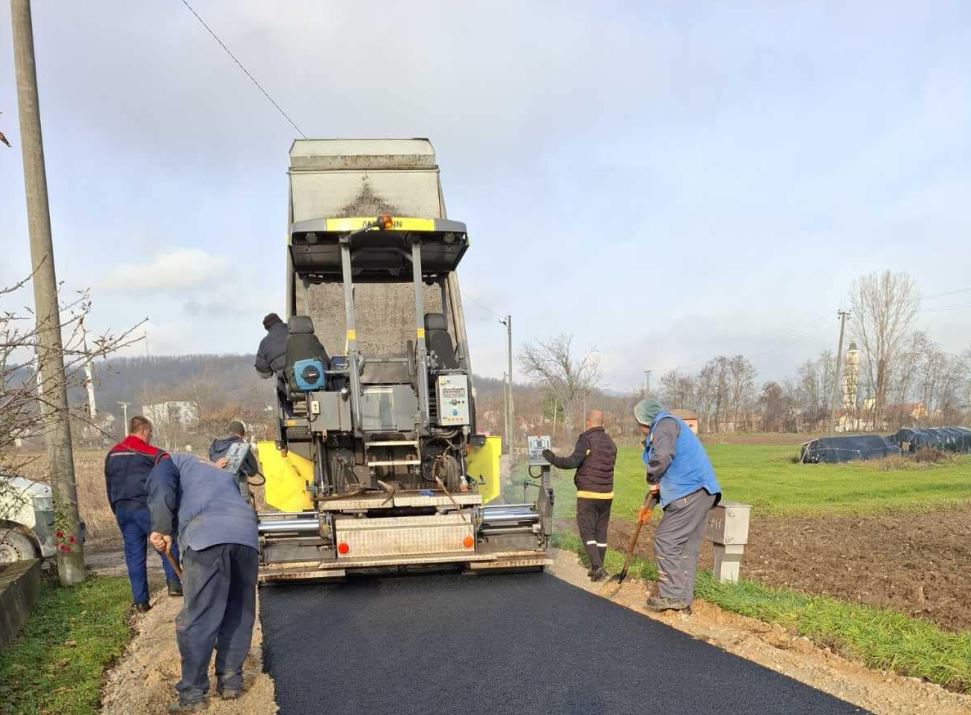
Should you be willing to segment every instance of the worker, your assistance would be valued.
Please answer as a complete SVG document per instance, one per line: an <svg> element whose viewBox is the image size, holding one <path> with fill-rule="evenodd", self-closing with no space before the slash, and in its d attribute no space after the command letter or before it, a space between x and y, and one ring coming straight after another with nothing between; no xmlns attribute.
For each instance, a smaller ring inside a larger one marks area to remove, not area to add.
<svg viewBox="0 0 971 715"><path fill-rule="evenodd" d="M607 544L607 535L613 496L613 481L617 450L615 443L605 431L603 413L599 410L591 410L586 419L586 431L579 435L573 453L567 457L559 457L550 450L543 450L543 457L552 465L561 469L576 469L574 480L577 491L576 516L578 529L591 565L588 574L591 581L599 581L607 575L603 567Z"/></svg>
<svg viewBox="0 0 971 715"><path fill-rule="evenodd" d="M287 339L289 334L287 326L276 313L270 313L263 318L263 326L267 333L259 343L254 366L259 375L265 379L276 377L276 390L279 402L287 416L292 416L292 404L288 398L285 377Z"/></svg>
<svg viewBox="0 0 971 715"><path fill-rule="evenodd" d="M684 421L667 411L654 399L644 399L635 404L634 415L645 438L643 455L650 491L656 493L664 513L655 533L655 554L658 573L658 595L648 598L647 607L655 611L691 611L699 551L708 513L720 500L721 492L714 470L700 440Z"/></svg>
<svg viewBox="0 0 971 715"><path fill-rule="evenodd" d="M126 438L111 448L105 459L104 471L108 501L122 535L125 559L135 610L146 613L151 607L146 565L147 542L151 529L151 521L148 507L146 481L151 471L160 461L169 459L167 453L151 445L153 430L152 423L142 415L131 417ZM161 558L169 596L177 597L182 595L182 586L179 578L166 558ZM173 543L173 553L178 558L178 545Z"/></svg>
<svg viewBox="0 0 971 715"><path fill-rule="evenodd" d="M258 532L255 512L242 497L231 474L191 453L176 453L156 466L148 480L148 500L152 523L151 544L163 552L174 542L176 525L183 548L182 562L185 596L183 607L176 620L176 638L181 657L181 679L177 685L178 699L170 708L170 712L190 712L205 708L209 690L208 670L214 647L217 691L223 699L237 699L243 690L242 667L250 649L255 618L258 565Z"/></svg>
<svg viewBox="0 0 971 715"><path fill-rule="evenodd" d="M232 420L228 426L227 434L214 440L209 447L209 460L221 469L226 467L227 462L226 456L233 444L246 443L246 425L240 420ZM251 497L248 482L248 478L255 475L259 472L259 467L254 453L250 450L236 473L237 480L240 491L244 498L249 501Z"/></svg>

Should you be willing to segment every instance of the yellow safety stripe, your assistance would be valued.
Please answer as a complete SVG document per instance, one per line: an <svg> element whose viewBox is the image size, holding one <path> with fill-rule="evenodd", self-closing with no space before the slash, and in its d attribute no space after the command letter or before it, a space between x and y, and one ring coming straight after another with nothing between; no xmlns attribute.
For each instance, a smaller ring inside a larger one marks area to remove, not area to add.
<svg viewBox="0 0 971 715"><path fill-rule="evenodd" d="M356 331L355 329L350 329L352 330L347 330L346 337L347 340L351 341L355 341L357 340Z"/></svg>
<svg viewBox="0 0 971 715"><path fill-rule="evenodd" d="M424 339L425 337L425 330L422 328L418 328L417 331L417 338L420 339Z"/></svg>
<svg viewBox="0 0 971 715"><path fill-rule="evenodd" d="M596 492L584 490L577 490L577 498L596 499L604 500L613 499L614 495L613 491L606 493Z"/></svg>
<svg viewBox="0 0 971 715"><path fill-rule="evenodd" d="M326 232L343 232L357 230L375 221L375 216L367 217L332 218L326 219ZM432 232L436 230L434 219L403 217L392 217L392 226L390 230L399 230L425 232Z"/></svg>

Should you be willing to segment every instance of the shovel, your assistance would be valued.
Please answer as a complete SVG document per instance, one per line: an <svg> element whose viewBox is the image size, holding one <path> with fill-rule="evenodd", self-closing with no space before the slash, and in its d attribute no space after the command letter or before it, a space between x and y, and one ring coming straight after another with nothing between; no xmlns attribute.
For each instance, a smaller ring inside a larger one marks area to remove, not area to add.
<svg viewBox="0 0 971 715"><path fill-rule="evenodd" d="M646 497L644 503L639 512L638 521L628 547L626 558L622 569L619 573L613 576L609 580L610 583L614 583L621 584L627 576L634 549L643 525L649 521L654 507L658 502L658 492L654 491L650 491Z"/></svg>

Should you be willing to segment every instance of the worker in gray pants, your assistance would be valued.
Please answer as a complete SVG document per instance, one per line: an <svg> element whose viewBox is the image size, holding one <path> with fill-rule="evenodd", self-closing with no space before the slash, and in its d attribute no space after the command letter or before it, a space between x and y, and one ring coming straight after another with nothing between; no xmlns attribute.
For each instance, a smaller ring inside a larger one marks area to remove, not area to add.
<svg viewBox="0 0 971 715"><path fill-rule="evenodd" d="M696 573L701 541L709 512L719 501L721 493L714 471L701 442L684 421L665 410L657 400L645 399L635 405L635 417L645 437L643 459L647 469L647 480L652 491L657 493L664 513L655 533L655 554L658 573L658 595L648 599L647 607L655 611L689 611L693 600Z"/></svg>
<svg viewBox="0 0 971 715"><path fill-rule="evenodd" d="M241 495L233 475L192 454L173 454L170 459L158 464L148 477L148 504L152 519L151 544L161 551L168 550L176 523L179 542L183 547L183 574L184 606L176 620L176 636L181 658L181 679L177 685L178 699L169 708L172 713L192 712L206 707L209 688L208 669L214 648L218 693L224 699L239 699L243 690L242 667L250 648L256 612L256 589L258 573L258 532L255 512Z"/></svg>

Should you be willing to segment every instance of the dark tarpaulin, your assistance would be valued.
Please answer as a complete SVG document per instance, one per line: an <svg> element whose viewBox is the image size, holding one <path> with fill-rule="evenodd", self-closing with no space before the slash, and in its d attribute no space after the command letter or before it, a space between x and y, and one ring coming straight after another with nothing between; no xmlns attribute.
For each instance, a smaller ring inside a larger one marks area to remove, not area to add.
<svg viewBox="0 0 971 715"><path fill-rule="evenodd" d="M847 436L824 437L813 440L802 446L801 461L805 463L838 463L861 460L877 459L889 456L902 454L900 448L882 435L851 435Z"/></svg>
<svg viewBox="0 0 971 715"><path fill-rule="evenodd" d="M961 453L971 453L971 429L963 427L939 427L922 429L910 428L904 428L889 436L890 440L899 446L902 450L912 453L924 448L928 448Z"/></svg>

